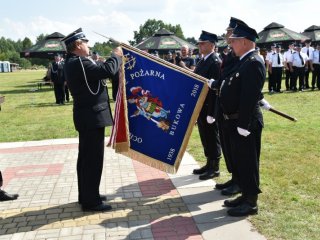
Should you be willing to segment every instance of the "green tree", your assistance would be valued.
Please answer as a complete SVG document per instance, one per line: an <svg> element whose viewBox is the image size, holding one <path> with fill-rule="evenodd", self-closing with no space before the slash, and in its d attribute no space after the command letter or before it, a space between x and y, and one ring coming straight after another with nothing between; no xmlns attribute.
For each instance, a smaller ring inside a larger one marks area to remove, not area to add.
<svg viewBox="0 0 320 240"><path fill-rule="evenodd" d="M186 39L186 41L193 44L197 44L197 40L193 37L190 38L190 37Z"/></svg>
<svg viewBox="0 0 320 240"><path fill-rule="evenodd" d="M22 42L22 46L23 50L31 47L33 44L29 38L27 37L25 37Z"/></svg>
<svg viewBox="0 0 320 240"><path fill-rule="evenodd" d="M47 35L41 34L38 36L37 35L36 42L37 43L45 39Z"/></svg>
<svg viewBox="0 0 320 240"><path fill-rule="evenodd" d="M95 43L95 44L91 50L91 51L95 51L99 53L100 56L105 57L110 56L111 54L112 49L114 48L113 44L109 41L107 42L99 43Z"/></svg>
<svg viewBox="0 0 320 240"><path fill-rule="evenodd" d="M174 25L164 23L162 20L150 19L148 19L144 24L139 26L139 31L134 31L134 40L129 41L130 45L135 45L147 38L150 37L159 30L163 28L167 29L168 31L172 32L177 36L183 39L185 39L180 24L173 26Z"/></svg>

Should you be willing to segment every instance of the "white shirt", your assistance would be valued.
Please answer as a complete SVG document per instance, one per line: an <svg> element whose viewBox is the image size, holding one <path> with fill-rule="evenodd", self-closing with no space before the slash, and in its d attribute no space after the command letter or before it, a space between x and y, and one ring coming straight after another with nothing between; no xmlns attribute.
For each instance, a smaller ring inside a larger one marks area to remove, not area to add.
<svg viewBox="0 0 320 240"><path fill-rule="evenodd" d="M278 53L277 52L273 53L270 57L270 63L272 67L281 67L285 66L283 65L284 59L283 61L283 56L280 52ZM279 54L280 62L281 63L278 63L278 56Z"/></svg>
<svg viewBox="0 0 320 240"><path fill-rule="evenodd" d="M308 56L308 60L312 60L313 53L314 49L313 47L303 47L301 50L301 52L306 54ZM309 49L309 54L307 54L308 52Z"/></svg>
<svg viewBox="0 0 320 240"><path fill-rule="evenodd" d="M308 60L308 56L304 53L300 52L300 53L301 56L304 62L303 65L300 58L299 53L298 51L295 51L291 56L289 60L288 58L288 62L291 62L292 64L292 66L297 67L304 67L306 63Z"/></svg>
<svg viewBox="0 0 320 240"><path fill-rule="evenodd" d="M284 62L288 62L288 60L292 54L293 54L294 50L289 49L285 52L284 52L283 56L284 60Z"/></svg>
<svg viewBox="0 0 320 240"><path fill-rule="evenodd" d="M273 51L271 51L267 53L266 57L266 61L269 61L270 62L271 55L275 52Z"/></svg>
<svg viewBox="0 0 320 240"><path fill-rule="evenodd" d="M313 52L312 59L309 60L312 60L313 64L320 64L319 53L320 51L318 50L314 50Z"/></svg>

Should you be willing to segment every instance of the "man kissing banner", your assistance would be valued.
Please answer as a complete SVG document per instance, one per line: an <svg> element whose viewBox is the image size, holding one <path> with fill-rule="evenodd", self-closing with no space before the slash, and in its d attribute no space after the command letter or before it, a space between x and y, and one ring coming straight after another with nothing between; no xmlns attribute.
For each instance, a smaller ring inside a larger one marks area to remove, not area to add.
<svg viewBox="0 0 320 240"><path fill-rule="evenodd" d="M111 134L110 143L115 150L136 160L161 170L172 173L177 171L186 148L193 128L206 96L208 89L204 78L189 71L176 66L161 59L125 44L121 44L124 54L124 64L123 71L120 75L119 89L116 102L115 121Z"/></svg>

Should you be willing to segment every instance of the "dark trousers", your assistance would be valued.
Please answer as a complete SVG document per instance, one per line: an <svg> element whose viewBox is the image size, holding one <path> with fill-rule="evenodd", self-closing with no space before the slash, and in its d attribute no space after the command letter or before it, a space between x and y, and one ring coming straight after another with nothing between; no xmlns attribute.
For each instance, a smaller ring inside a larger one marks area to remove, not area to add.
<svg viewBox="0 0 320 240"><path fill-rule="evenodd" d="M0 188L1 188L3 184L3 180L1 170L0 172Z"/></svg>
<svg viewBox="0 0 320 240"><path fill-rule="evenodd" d="M286 90L289 90L290 88L291 83L292 79L292 74L289 69L286 69L285 72L285 80Z"/></svg>
<svg viewBox="0 0 320 240"><path fill-rule="evenodd" d="M70 101L70 97L69 90L67 85L66 84L64 88L65 92L65 99L68 103Z"/></svg>
<svg viewBox="0 0 320 240"><path fill-rule="evenodd" d="M58 104L60 103L64 103L65 98L65 94L64 83L55 83L54 81L54 90L56 102Z"/></svg>
<svg viewBox="0 0 320 240"><path fill-rule="evenodd" d="M297 80L299 77L299 90L302 90L304 87L304 81L305 71L305 67L293 67L293 79L292 83L291 90L297 90Z"/></svg>
<svg viewBox="0 0 320 240"><path fill-rule="evenodd" d="M201 141L204 151L204 153L207 159L207 163L209 167L213 167L215 171L219 170L219 161L221 157L221 147L218 128L217 121L216 121L212 124L208 124L206 119L207 115L205 110L202 110L198 118L197 123Z"/></svg>
<svg viewBox="0 0 320 240"><path fill-rule="evenodd" d="M272 74L274 81L274 86L273 90L275 91L280 92L281 88L282 74L282 67L272 67Z"/></svg>
<svg viewBox="0 0 320 240"><path fill-rule="evenodd" d="M313 90L316 86L320 91L320 64L313 64L314 72L313 70L312 77L312 88Z"/></svg>
<svg viewBox="0 0 320 240"><path fill-rule="evenodd" d="M268 84L268 88L269 92L272 91L276 90L275 89L274 76L274 74L269 72L268 73L269 79Z"/></svg>
<svg viewBox="0 0 320 240"><path fill-rule="evenodd" d="M223 112L218 112L217 115L218 124L219 134L221 145L222 152L224 157L227 169L229 173L231 173L233 172L233 168L232 163L230 157L230 149L227 144L227 142L224 136L226 130L225 128L224 119L222 113Z"/></svg>
<svg viewBox="0 0 320 240"><path fill-rule="evenodd" d="M104 150L105 146L104 142L105 134L105 128L104 127L100 128L94 129L89 129L79 130L79 149L77 165L78 187L78 191L79 195L78 199L81 204L86 207L91 207L96 206L102 203L100 198L99 189L101 178L103 166Z"/></svg>
<svg viewBox="0 0 320 240"><path fill-rule="evenodd" d="M309 88L309 77L310 69L309 64L307 70L305 70L304 83L305 88Z"/></svg>
<svg viewBox="0 0 320 240"><path fill-rule="evenodd" d="M262 127L255 128L254 130L249 130L252 132L247 137L241 136L237 131L237 120L225 120L224 135L224 139L229 149L229 158L231 161L233 168L233 174L236 178L239 185L242 190L243 195L247 196L254 195L261 193L259 186L260 184L259 167L261 144L261 139Z"/></svg>

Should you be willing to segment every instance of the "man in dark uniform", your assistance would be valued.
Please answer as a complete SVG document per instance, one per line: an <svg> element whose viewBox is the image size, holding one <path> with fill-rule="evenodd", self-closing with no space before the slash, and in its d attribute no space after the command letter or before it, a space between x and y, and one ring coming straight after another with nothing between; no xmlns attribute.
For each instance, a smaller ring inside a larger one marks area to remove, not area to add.
<svg viewBox="0 0 320 240"><path fill-rule="evenodd" d="M206 180L220 175L219 168L219 163L221 156L221 148L219 136L218 131L218 127L213 116L216 96L215 91L209 89L208 93L200 113L197 121L198 125L199 132L204 151L207 161L206 165L199 169L194 169L193 172L195 174L201 174L199 177L200 180ZM204 56L199 62L194 71L197 74L209 79L212 78L219 79L220 75L220 65L219 60L214 53L215 44L218 40L216 35L202 30L198 43L199 51Z"/></svg>
<svg viewBox="0 0 320 240"><path fill-rule="evenodd" d="M226 165L228 172L232 174L232 179L224 183L217 183L215 186L216 189L221 190L221 194L229 196L242 192L237 182L236 176L233 173L233 168L232 163L229 159L231 158L228 156L231 152L230 147L224 140L224 131L221 129L229 127L224 124L223 116L219 104L219 99L217 99L216 110L216 114L218 122L219 131L222 149ZM229 53L225 56L221 66L221 76L219 80L219 87L223 80L232 74L239 62L239 58L234 53L231 47ZM237 24L245 24L243 21L232 16L230 19L229 25L226 30L226 40L229 46L230 45L230 41L229 37L232 35L233 31Z"/></svg>
<svg viewBox="0 0 320 240"><path fill-rule="evenodd" d="M261 136L263 125L263 119L259 104L262 94L261 92L263 87L266 75L265 65L260 56L255 53L255 41L258 36L255 30L244 24L238 24L230 37L231 41L231 45L236 56L240 57L237 67L231 76L224 79L220 87L219 102L224 119L224 124L229 127L223 128L225 141L231 148L230 160L233 166L233 174L237 177L239 185L242 191L242 195L232 200L225 200L224 205L231 208L226 212L231 216L246 216L250 214L256 214L258 211L257 201L258 195L261 191L259 187L260 178L259 177L259 163L261 144ZM211 80L208 83L210 87L214 87L217 81Z"/></svg>
<svg viewBox="0 0 320 240"><path fill-rule="evenodd" d="M64 65L64 63L61 58L60 54L55 54L54 59L55 57L55 61L51 63L51 80L53 83L54 87L54 91L56 100L56 104L64 104L65 98L65 81L63 69Z"/></svg>
<svg viewBox="0 0 320 240"><path fill-rule="evenodd" d="M17 199L20 196L17 194L10 194L6 192L3 190L1 190L1 188L3 184L3 180L2 175L0 170L0 201L8 201Z"/></svg>
<svg viewBox="0 0 320 240"><path fill-rule="evenodd" d="M112 119L106 85L102 79L113 78L118 72L122 62L122 52L121 48L114 49L112 56L102 64L98 64L88 57L89 55L88 41L81 28L62 39L66 47L67 54L64 71L68 86L73 97L73 118L75 127L79 134L79 149L77 165L78 185L79 197L78 199L84 211L106 211L111 209L111 206L101 202L106 199L106 195L99 195L99 187L102 173L105 143L105 126L112 126Z"/></svg>

